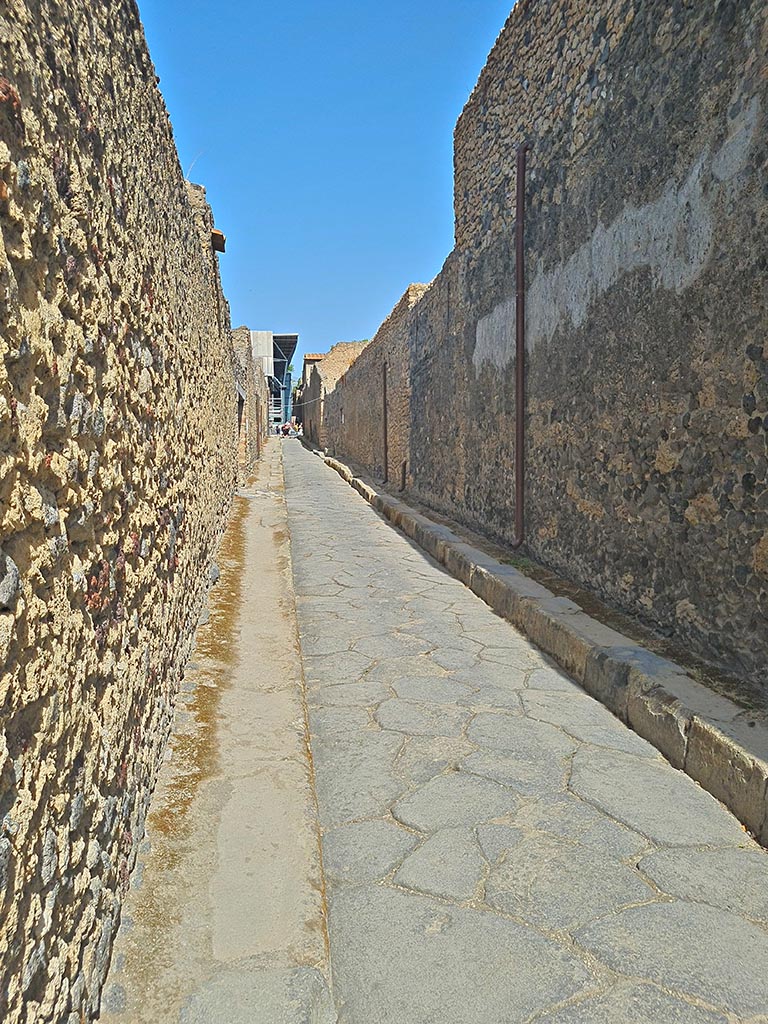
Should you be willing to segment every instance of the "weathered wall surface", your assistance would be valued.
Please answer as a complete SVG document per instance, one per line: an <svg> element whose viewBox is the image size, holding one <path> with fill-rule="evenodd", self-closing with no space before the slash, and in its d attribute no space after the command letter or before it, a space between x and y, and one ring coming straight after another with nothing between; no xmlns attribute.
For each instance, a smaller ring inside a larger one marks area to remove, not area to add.
<svg viewBox="0 0 768 1024"><path fill-rule="evenodd" d="M360 342L340 342L334 345L322 359L312 365L307 386L303 390L301 401L301 415L305 433L308 439L321 448L325 448L328 442L325 412L326 397L331 394L350 366L368 344L367 340Z"/></svg>
<svg viewBox="0 0 768 1024"><path fill-rule="evenodd" d="M354 399L346 409L343 400L328 403L324 410L324 422L328 441L332 449L336 438L344 437L344 453L358 463L372 468L379 476L401 480L402 467L409 457L410 425L410 363L408 347L403 344L403 326L410 311L426 289L425 285L411 284L374 337L345 372L343 393L354 394ZM384 390L386 385L386 443L385 433Z"/></svg>
<svg viewBox="0 0 768 1024"><path fill-rule="evenodd" d="M268 430L269 393L261 366L255 367L251 343L251 331L246 327L240 327L232 331L235 362L235 376L240 389L238 407L238 450L237 459L241 480L246 480L253 472L257 461L260 456Z"/></svg>
<svg viewBox="0 0 768 1024"><path fill-rule="evenodd" d="M546 563L737 672L761 681L768 655L768 357L763 287L768 260L766 152L768 13L760 0L699 4L684 0L520 1L511 14L455 130L456 247L442 272L399 329L410 358L410 486L422 499L496 537L511 540L514 526L514 315L515 149L522 141L530 143L527 226L527 516L529 550ZM350 374L333 396L331 406L364 407L367 398L361 379ZM356 440L337 426L331 444L359 457Z"/></svg>
<svg viewBox="0 0 768 1024"><path fill-rule="evenodd" d="M206 571L228 507L235 474L235 397L228 317L210 244L211 219L201 190L187 191L133 1L94 4L81 0L8 0L0 12L0 662L0 1017L5 1022L80 1021L94 1017L114 933L181 673L206 586Z"/></svg>

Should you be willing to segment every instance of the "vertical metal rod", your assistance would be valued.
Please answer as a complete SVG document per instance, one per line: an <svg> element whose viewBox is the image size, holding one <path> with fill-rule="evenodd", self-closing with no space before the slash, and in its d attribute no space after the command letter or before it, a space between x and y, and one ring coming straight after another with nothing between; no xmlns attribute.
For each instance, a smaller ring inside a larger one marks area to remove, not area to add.
<svg viewBox="0 0 768 1024"><path fill-rule="evenodd" d="M388 480L388 436L387 381L387 365L385 361L382 365L382 390L383 412L383 481L385 484Z"/></svg>
<svg viewBox="0 0 768 1024"><path fill-rule="evenodd" d="M511 546L516 549L523 544L525 533L525 339L525 219L526 197L526 157L529 147L526 142L518 146L516 166L516 218L515 237L516 259L516 340L515 409L516 424L515 435L515 538Z"/></svg>

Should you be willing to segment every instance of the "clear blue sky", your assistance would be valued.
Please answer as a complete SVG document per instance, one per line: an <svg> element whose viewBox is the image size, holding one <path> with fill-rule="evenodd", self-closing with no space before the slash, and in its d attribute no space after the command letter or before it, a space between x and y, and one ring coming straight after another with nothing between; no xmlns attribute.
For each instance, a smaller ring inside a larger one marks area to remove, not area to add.
<svg viewBox="0 0 768 1024"><path fill-rule="evenodd" d="M301 333L299 352L325 351L336 341L370 337L410 282L432 279L453 245L452 176L452 130L512 4L512 0L328 0L324 3L308 0L138 0L148 42L172 121L184 172L206 187L218 227L227 235L227 253L219 259L234 326Z"/></svg>

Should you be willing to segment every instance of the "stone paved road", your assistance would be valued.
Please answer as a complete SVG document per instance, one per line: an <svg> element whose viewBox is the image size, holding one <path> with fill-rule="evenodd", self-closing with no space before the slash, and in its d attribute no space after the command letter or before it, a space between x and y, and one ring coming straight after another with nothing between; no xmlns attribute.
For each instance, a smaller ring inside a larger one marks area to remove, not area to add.
<svg viewBox="0 0 768 1024"><path fill-rule="evenodd" d="M515 630L388 525L340 478L294 441L283 445L294 573L326 879L333 992L341 1024L708 1024L768 1022L768 858L725 809L556 669Z"/></svg>

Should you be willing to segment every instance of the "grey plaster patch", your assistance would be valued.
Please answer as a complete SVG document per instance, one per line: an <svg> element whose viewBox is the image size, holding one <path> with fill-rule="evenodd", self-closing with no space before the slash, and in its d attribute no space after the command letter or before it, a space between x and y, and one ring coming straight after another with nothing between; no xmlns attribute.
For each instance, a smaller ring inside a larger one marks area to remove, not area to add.
<svg viewBox="0 0 768 1024"><path fill-rule="evenodd" d="M430 898L376 887L347 889L330 901L331 952L334 965L334 991L343 1021L389 1024L424 1024L428 1021L466 1024L522 1024L535 1013L580 991L591 982L583 963L566 950L524 926L487 913L447 905Z"/></svg>
<svg viewBox="0 0 768 1024"><path fill-rule="evenodd" d="M670 178L658 199L638 207L628 204L608 226L598 222L591 235L566 261L546 270L542 265L529 287L526 306L528 318L526 345L531 351L542 342L550 342L558 328L568 325L578 328L585 322L591 305L624 275L648 268L656 286L680 293L697 280L707 263L711 249L715 222L714 211L723 187L717 183L734 181L747 161L757 123L757 98L749 106L750 116L742 118L718 152L711 156L707 146L693 163L684 182ZM503 300L477 324L473 363L477 374L485 363L503 371L514 356L514 298Z"/></svg>
<svg viewBox="0 0 768 1024"><path fill-rule="evenodd" d="M456 737L460 736L464 727L470 716L469 712L459 708L446 705L424 703L393 698L380 705L375 713L376 719L383 729L392 730L412 735L422 735Z"/></svg>
<svg viewBox="0 0 768 1024"><path fill-rule="evenodd" d="M354 882L370 882L385 876L418 844L418 838L399 827L382 819L349 824L325 833L322 842L324 867L326 876L331 883Z"/></svg>
<svg viewBox="0 0 768 1024"><path fill-rule="evenodd" d="M596 997L578 1002L560 1010L545 1014L537 1020L542 1024L726 1024L725 1016L691 1005L661 991L653 986L640 984L622 985Z"/></svg>
<svg viewBox="0 0 768 1024"><path fill-rule="evenodd" d="M544 795L565 790L567 763L564 758L555 756L536 763L530 760L520 759L511 754L482 750L472 752L460 765L464 770L511 787L524 796Z"/></svg>
<svg viewBox="0 0 768 1024"><path fill-rule="evenodd" d="M433 677L410 677L394 680L391 685L399 697L409 700L422 701L428 701L434 703L455 704L473 692L471 686L455 681L449 677L445 679Z"/></svg>
<svg viewBox="0 0 768 1024"><path fill-rule="evenodd" d="M393 807L393 815L405 824L423 831L435 831L442 828L460 825L471 825L508 814L516 809L520 800L512 791L493 782L462 772L451 772L432 779L416 791L399 800Z"/></svg>
<svg viewBox="0 0 768 1024"><path fill-rule="evenodd" d="M676 992L701 999L712 1005L742 1016L765 1013L768 1003L768 936L764 930L724 911L706 906L681 902L652 904L628 909L619 914L588 925L575 935L577 942L615 969L623 973L646 978Z"/></svg>
<svg viewBox="0 0 768 1024"><path fill-rule="evenodd" d="M551 929L571 929L603 915L654 897L652 889L631 869L597 850L555 835L539 834L525 837L507 851L500 865L492 869L486 884L486 900L491 906Z"/></svg>
<svg viewBox="0 0 768 1024"><path fill-rule="evenodd" d="M204 984L181 1011L180 1024L336 1024L337 1018L326 982L318 970L307 967L299 967L291 969L261 968L257 965L248 964L240 969L223 972Z"/></svg>
<svg viewBox="0 0 768 1024"><path fill-rule="evenodd" d="M617 820L663 844L676 845L695 845L743 842L744 833L740 825L726 809L685 775L664 762L635 757L619 752L586 748L575 755L571 784L572 790L585 799L595 804Z"/></svg>
<svg viewBox="0 0 768 1024"><path fill-rule="evenodd" d="M544 757L566 758L577 749L579 743L552 725L506 714L481 713L476 716L469 726L467 732L468 738L478 745L489 749L507 751L522 759L535 762Z"/></svg>
<svg viewBox="0 0 768 1024"><path fill-rule="evenodd" d="M430 895L461 901L470 900L476 895L478 887L485 874L486 864L470 829L463 827L444 829L436 833L414 852L407 857L394 876L395 884Z"/></svg>
<svg viewBox="0 0 768 1024"><path fill-rule="evenodd" d="M714 850L675 849L659 851L643 859L638 866L666 893L689 901L706 903L757 920L768 921L768 853L751 844L749 848L734 848Z"/></svg>

